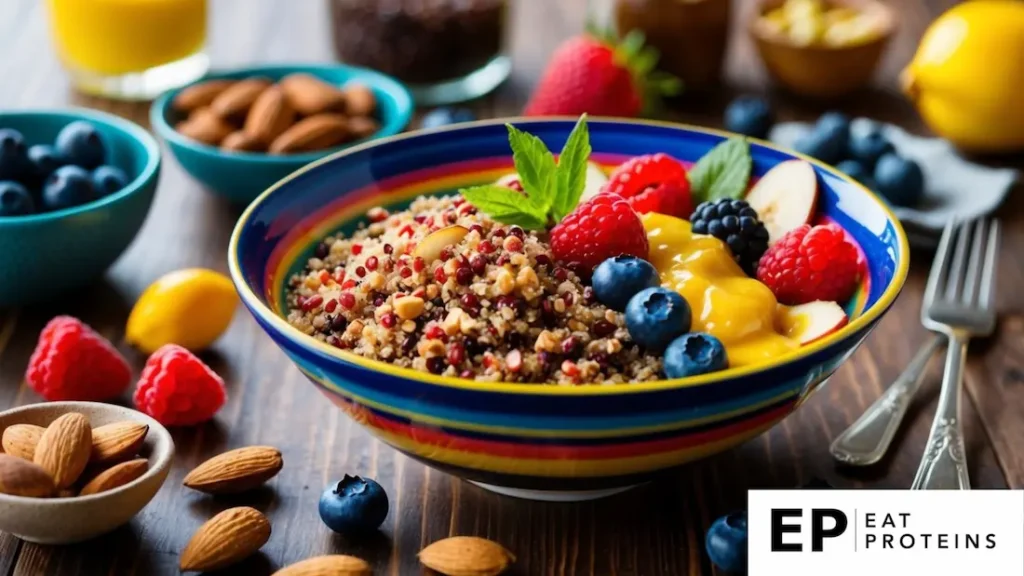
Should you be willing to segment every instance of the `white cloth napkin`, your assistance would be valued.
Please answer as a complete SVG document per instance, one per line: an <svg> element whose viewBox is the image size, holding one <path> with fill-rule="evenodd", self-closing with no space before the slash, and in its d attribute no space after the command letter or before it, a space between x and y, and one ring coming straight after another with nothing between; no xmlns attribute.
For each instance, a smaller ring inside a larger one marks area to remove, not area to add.
<svg viewBox="0 0 1024 576"><path fill-rule="evenodd" d="M937 236L951 216L956 215L961 218L971 218L987 214L995 210L1005 198L1019 176L1018 170L989 168L965 160L957 154L952 145L943 139L921 137L909 134L898 126L881 124L884 132L900 154L919 163L925 175L925 194L921 203L914 207L892 207L906 228L913 244L917 245L928 244L929 239L937 240ZM811 124L791 122L776 125L769 136L773 142L789 147L812 128ZM880 123L866 118L856 118L851 125L851 131L864 131Z"/></svg>

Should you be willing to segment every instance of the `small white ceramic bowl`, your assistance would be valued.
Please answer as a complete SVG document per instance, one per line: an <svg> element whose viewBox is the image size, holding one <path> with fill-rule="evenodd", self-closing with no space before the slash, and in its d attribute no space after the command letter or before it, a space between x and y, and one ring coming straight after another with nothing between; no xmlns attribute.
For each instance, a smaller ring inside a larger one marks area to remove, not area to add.
<svg viewBox="0 0 1024 576"><path fill-rule="evenodd" d="M16 424L32 424L45 427L59 416L69 412L78 412L88 417L93 428L120 421L134 421L149 425L149 430L139 456L149 459L149 469L143 476L130 483L110 491L88 496L68 498L32 498L0 494L0 531L8 532L26 541L42 544L68 544L88 540L109 532L125 524L150 502L167 478L174 453L174 445L171 435L161 424L145 414L116 405L88 402L51 402L20 407L0 413L0 436L7 427Z"/></svg>

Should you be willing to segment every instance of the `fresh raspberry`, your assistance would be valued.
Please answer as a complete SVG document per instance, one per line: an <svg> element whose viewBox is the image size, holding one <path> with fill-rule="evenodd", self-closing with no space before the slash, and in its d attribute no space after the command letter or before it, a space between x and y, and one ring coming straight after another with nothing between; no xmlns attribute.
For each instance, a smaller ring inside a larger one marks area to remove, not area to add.
<svg viewBox="0 0 1024 576"><path fill-rule="evenodd" d="M551 230L550 239L552 253L556 259L566 264L576 263L579 272L589 275L593 268L608 258L621 255L632 255L644 259L648 258L648 244L646 232L636 212L618 195L602 193L580 205Z"/></svg>
<svg viewBox="0 0 1024 576"><path fill-rule="evenodd" d="M801 304L818 300L842 302L848 299L855 290L860 272L859 256L856 247L846 240L844 232L836 226L830 224L812 227L804 225L789 232L769 248L760 261L756 277L771 289L780 303L790 305Z"/></svg>
<svg viewBox="0 0 1024 576"><path fill-rule="evenodd" d="M42 330L36 347L29 361L25 379L30 387L49 401L100 401L115 398L129 386L131 379L131 370L123 356L114 348L112 344L78 319L68 316L59 316L52 319Z"/></svg>
<svg viewBox="0 0 1024 576"><path fill-rule="evenodd" d="M692 202L689 182L686 169L680 162L663 153L659 153L634 157L621 165L613 171L604 190L627 198L634 210L640 213L655 212L686 219L692 211Z"/></svg>
<svg viewBox="0 0 1024 576"><path fill-rule="evenodd" d="M172 344L167 344L155 351L148 359L134 393L134 401L137 408L163 424L170 426L186 426L198 424L210 420L226 401L226 393L223 380L197 357L183 347Z"/></svg>

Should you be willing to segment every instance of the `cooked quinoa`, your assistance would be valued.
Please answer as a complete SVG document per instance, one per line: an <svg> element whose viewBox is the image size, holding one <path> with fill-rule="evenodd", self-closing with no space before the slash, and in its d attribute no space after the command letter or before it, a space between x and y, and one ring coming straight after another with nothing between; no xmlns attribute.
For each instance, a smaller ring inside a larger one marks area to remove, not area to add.
<svg viewBox="0 0 1024 576"><path fill-rule="evenodd" d="M622 315L596 302L592 290L574 272L553 262L545 237L516 226L498 224L456 196L417 198L406 211L390 214L380 207L369 210L366 222L349 238L329 235L317 247L315 257L309 259L303 272L289 279L287 320L295 327L330 345L370 358L431 373L485 381L564 384L621 383L660 379L661 357L645 353L630 340ZM415 256L416 246L430 233L455 224L470 230L460 240L443 248L434 262Z"/></svg>

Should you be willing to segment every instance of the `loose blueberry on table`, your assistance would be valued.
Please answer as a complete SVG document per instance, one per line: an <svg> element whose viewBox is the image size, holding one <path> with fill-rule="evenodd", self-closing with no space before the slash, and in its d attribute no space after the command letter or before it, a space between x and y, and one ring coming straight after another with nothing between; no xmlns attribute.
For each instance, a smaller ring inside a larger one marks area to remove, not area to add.
<svg viewBox="0 0 1024 576"><path fill-rule="evenodd" d="M725 572L738 574L746 572L747 564L748 531L746 510L729 514L715 520L707 532L705 540L705 548L709 558L714 565Z"/></svg>
<svg viewBox="0 0 1024 576"><path fill-rule="evenodd" d="M303 271L289 279L287 321L306 334L340 350L437 375L474 380L561 385L618 384L690 377L771 360L840 329L848 319L840 304L852 294L862 269L858 251L835 225L814 226L819 183L813 166L799 159L779 163L751 186L752 159L747 141L739 137L721 142L690 167L662 152L630 158L613 169L607 178L589 165L589 136L584 116L569 135L557 162L537 138L508 126L516 173L503 176L493 184L464 189L454 196L417 198L404 210L370 209L365 226L350 236L334 235L323 238ZM822 120L822 131L845 147L846 117L834 115ZM361 337L369 330L377 337L371 342ZM829 275L823 274L820 263L830 263Z"/></svg>
<svg viewBox="0 0 1024 576"><path fill-rule="evenodd" d="M354 534L370 532L379 528L387 516L389 508L388 498L384 490L376 481L355 476L346 475L342 480L328 487L323 493L319 502L319 513L322 520L332 531L345 534Z"/></svg>
<svg viewBox="0 0 1024 576"><path fill-rule="evenodd" d="M723 124L726 130L761 139L767 138L774 121L774 117L769 104L762 98L754 96L741 96L730 103L725 111Z"/></svg>
<svg viewBox="0 0 1024 576"><path fill-rule="evenodd" d="M453 108L443 107L434 109L425 114L421 122L421 128L426 129L439 127L459 123L476 121L476 116L471 110L464 108Z"/></svg>

